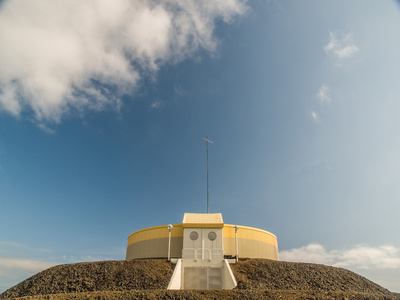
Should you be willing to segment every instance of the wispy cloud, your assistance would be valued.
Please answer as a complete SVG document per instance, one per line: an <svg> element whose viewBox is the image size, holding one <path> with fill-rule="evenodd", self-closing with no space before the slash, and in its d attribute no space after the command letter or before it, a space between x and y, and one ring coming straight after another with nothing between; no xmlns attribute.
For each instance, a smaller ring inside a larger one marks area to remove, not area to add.
<svg viewBox="0 0 400 300"><path fill-rule="evenodd" d="M319 116L318 115L315 111L311 111L311 116L315 122L319 122L320 120Z"/></svg>
<svg viewBox="0 0 400 300"><path fill-rule="evenodd" d="M321 105L328 104L332 101L331 90L329 86L325 84L323 84L318 91L316 95L316 97L319 101ZM319 114L314 110L310 113L314 121L317 122L317 123L321 121Z"/></svg>
<svg viewBox="0 0 400 300"><path fill-rule="evenodd" d="M399 249L396 248L390 245L385 245L378 247L358 246L352 249L346 250L348 251L339 252L339 258L335 265L342 267L354 266L358 268L367 269L395 269L400 268L400 260Z"/></svg>
<svg viewBox="0 0 400 300"><path fill-rule="evenodd" d="M76 111L105 109L110 106L117 110L121 105L121 96L128 93L132 94L143 76L153 76L165 62L175 63L194 55L201 49L213 52L218 44L214 36L214 24L217 19L231 23L235 17L246 12L246 0L219 0L199 1L123 0L115 2L104 0L73 1L61 0L56 2L49 0L6 1L0 8L0 104L0 108L17 117L24 113L32 114L37 123L58 123L66 114Z"/></svg>
<svg viewBox="0 0 400 300"><path fill-rule="evenodd" d="M124 259L125 252L126 248L112 248L107 251L85 253L82 255L75 256L67 255L62 255L54 257L49 257L47 253L45 258L40 259L36 258L20 258L27 255L26 250L31 255L33 251L46 252L50 251L43 249L37 249L18 243L6 241L0 241L0 246L3 248L8 248L16 250L25 250L18 255L5 255L0 253L0 293L27 278L41 271L53 266L60 264L83 262L109 260L117 260ZM8 253L10 251L4 251Z"/></svg>
<svg viewBox="0 0 400 300"><path fill-rule="evenodd" d="M174 87L175 97L182 97L186 95L186 91L183 89L182 88L180 85L175 85Z"/></svg>
<svg viewBox="0 0 400 300"><path fill-rule="evenodd" d="M17 258L13 257L0 257L0 293L31 276L35 274L48 268L58 264L58 263L40 260L30 259Z"/></svg>
<svg viewBox="0 0 400 300"><path fill-rule="evenodd" d="M367 269L371 270L376 269L396 269L400 268L400 249L397 248L391 245L384 245L377 247L358 245L351 249L327 251L322 245L314 243L303 247L282 251L280 253L280 259L285 261L302 262L317 263L330 265L338 267L352 267L362 269Z"/></svg>
<svg viewBox="0 0 400 300"><path fill-rule="evenodd" d="M332 99L331 95L331 91L330 87L325 84L323 84L319 90L316 96L320 101L322 104L329 103L330 103Z"/></svg>
<svg viewBox="0 0 400 300"><path fill-rule="evenodd" d="M153 109L158 109L162 107L163 105L161 101L159 100L157 100L153 102L150 107Z"/></svg>
<svg viewBox="0 0 400 300"><path fill-rule="evenodd" d="M83 255L78 256L64 255L60 259L65 263L69 263L86 262L93 261L114 260L119 260L124 259L126 250L126 248L122 248L114 247L108 251L94 252L92 251Z"/></svg>
<svg viewBox="0 0 400 300"><path fill-rule="evenodd" d="M6 258L0 257L0 276L9 277L13 278L18 274L22 273L27 274L32 274L41 271L57 264L55 263L45 261L28 259L16 258Z"/></svg>
<svg viewBox="0 0 400 300"><path fill-rule="evenodd" d="M47 249L43 249L35 248L30 247L30 246L15 242L9 241L0 241L0 253L3 251L7 251L15 253L15 252L20 250L25 251L33 252L50 253L51 251Z"/></svg>
<svg viewBox="0 0 400 300"><path fill-rule="evenodd" d="M20 248L25 247L25 245L15 242L7 241L0 241L0 246L12 246L10 247Z"/></svg>
<svg viewBox="0 0 400 300"><path fill-rule="evenodd" d="M359 48L354 44L353 37L351 33L345 35L341 35L337 33L330 32L330 40L328 44L324 48L325 52L331 57L336 60L339 61L349 58L359 52Z"/></svg>

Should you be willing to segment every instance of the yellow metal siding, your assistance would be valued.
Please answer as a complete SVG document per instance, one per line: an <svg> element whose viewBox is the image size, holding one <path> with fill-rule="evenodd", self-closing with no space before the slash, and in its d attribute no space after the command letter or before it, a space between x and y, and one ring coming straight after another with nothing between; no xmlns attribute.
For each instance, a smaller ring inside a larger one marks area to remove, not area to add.
<svg viewBox="0 0 400 300"><path fill-rule="evenodd" d="M168 238L168 230L167 225L162 225L164 226L159 226L151 227L143 229L136 231L129 236L128 239L128 245L142 241L163 238ZM183 237L183 231L182 224L173 224L173 228L171 231L171 238L174 237Z"/></svg>
<svg viewBox="0 0 400 300"><path fill-rule="evenodd" d="M238 226L237 234L238 242L238 251L239 257L246 258L266 258L275 260L279 260L277 239L275 235L267 231L256 228L244 226ZM226 255L236 256L236 245L234 225L225 224L223 229L224 243L224 251Z"/></svg>
<svg viewBox="0 0 400 300"><path fill-rule="evenodd" d="M145 240L141 241L128 245L126 255L126 259L127 261L135 259L156 258L167 258L168 254L168 237L164 238ZM180 258L182 254L183 242L183 237L172 237L171 240L171 252L170 254L172 258Z"/></svg>
<svg viewBox="0 0 400 300"><path fill-rule="evenodd" d="M239 258L263 258L275 260L279 260L278 252L278 248L274 245L269 243L261 242L256 240L244 239L238 239L238 254ZM232 256L236 256L236 251L235 238L224 238L224 251L226 255Z"/></svg>
<svg viewBox="0 0 400 300"><path fill-rule="evenodd" d="M139 230L131 234L128 239L127 247L126 260L145 258L167 258L168 252L168 232L167 225L163 225ZM255 228L244 226L240 226L237 232L239 257L245 258L264 258L278 260L278 245L276 236L267 231ZM183 224L174 224L171 233L171 257L181 257L183 246ZM235 234L234 225L223 224L223 244L225 255L236 256ZM217 225L208 223L209 224L196 224L196 226L206 228Z"/></svg>
<svg viewBox="0 0 400 300"><path fill-rule="evenodd" d="M271 238L268 240L272 241L274 240L276 241L277 239L275 235L267 231L261 229L245 226L238 226L237 235L238 233L238 238L254 239L256 240L265 241L265 238ZM234 227L235 225L228 224L224 224L223 233L224 237L235 237L235 232Z"/></svg>

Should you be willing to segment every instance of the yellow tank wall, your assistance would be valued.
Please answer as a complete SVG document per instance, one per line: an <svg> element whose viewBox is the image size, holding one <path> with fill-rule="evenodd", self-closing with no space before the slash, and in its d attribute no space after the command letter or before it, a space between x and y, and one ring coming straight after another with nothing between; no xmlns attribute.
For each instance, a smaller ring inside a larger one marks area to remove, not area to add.
<svg viewBox="0 0 400 300"><path fill-rule="evenodd" d="M150 227L136 231L129 236L128 239L128 245L141 241L152 239L163 238L168 238L168 234L169 232L166 224L161 226ZM173 228L171 231L171 237L183 237L183 229L182 224L173 224Z"/></svg>
<svg viewBox="0 0 400 300"><path fill-rule="evenodd" d="M168 232L167 225L163 225L139 230L131 234L128 238L126 260L150 258L167 258L168 254ZM238 233L238 250L240 258L262 258L279 260L277 239L275 235L267 231L255 228L244 226L239 226ZM180 258L182 254L183 244L183 228L182 224L174 224L171 233L171 258ZM235 236L234 225L224 224L223 231L223 244L225 255L236 256Z"/></svg>
<svg viewBox="0 0 400 300"><path fill-rule="evenodd" d="M153 258L168 258L168 237L169 233L167 225L162 225L143 229L136 231L129 236L126 255L126 260ZM182 254L183 242L183 231L182 224L173 224L173 228L171 231L171 258L180 258Z"/></svg>
<svg viewBox="0 0 400 300"><path fill-rule="evenodd" d="M279 260L278 247L277 239L275 235L267 231L251 227L244 226L240 226L237 232L238 244L238 253L240 258L263 258L275 260ZM236 254L236 245L234 225L224 224L223 232L224 240L224 251L226 255L235 256Z"/></svg>

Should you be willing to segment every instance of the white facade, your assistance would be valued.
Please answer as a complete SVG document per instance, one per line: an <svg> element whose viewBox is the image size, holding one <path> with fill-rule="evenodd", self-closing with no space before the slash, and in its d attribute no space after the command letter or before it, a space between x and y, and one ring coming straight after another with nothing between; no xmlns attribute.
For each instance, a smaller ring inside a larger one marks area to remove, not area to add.
<svg viewBox="0 0 400 300"><path fill-rule="evenodd" d="M223 222L221 214L185 214L183 221L183 242L182 259L178 261L168 289L202 289L206 290L217 289L233 289L237 284L228 262L224 259L223 242Z"/></svg>

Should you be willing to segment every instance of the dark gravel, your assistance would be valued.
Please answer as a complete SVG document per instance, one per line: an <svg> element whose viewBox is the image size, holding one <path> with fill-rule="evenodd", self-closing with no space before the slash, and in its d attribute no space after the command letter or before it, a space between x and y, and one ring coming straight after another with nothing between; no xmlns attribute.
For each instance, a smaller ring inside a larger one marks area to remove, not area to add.
<svg viewBox="0 0 400 300"><path fill-rule="evenodd" d="M279 261L275 261L260 259L252 259L245 261L240 261L236 264L230 265L233 271L238 284L238 289L252 290L256 289L271 290L302 290L325 291L351 291L371 293L379 293L386 294L390 293L388 290L369 280L355 273L345 269L322 265L307 263L298 263Z"/></svg>
<svg viewBox="0 0 400 300"><path fill-rule="evenodd" d="M9 299L21 297L28 299L161 299L347 299L398 299L396 295L367 279L345 269L306 263L295 263L256 259L248 259L231 265L234 274L238 283L238 287L231 291L165 291L173 272L174 265L164 260L112 261L106 261L60 265L45 270L31 277L6 291L0 295L0 299Z"/></svg>

